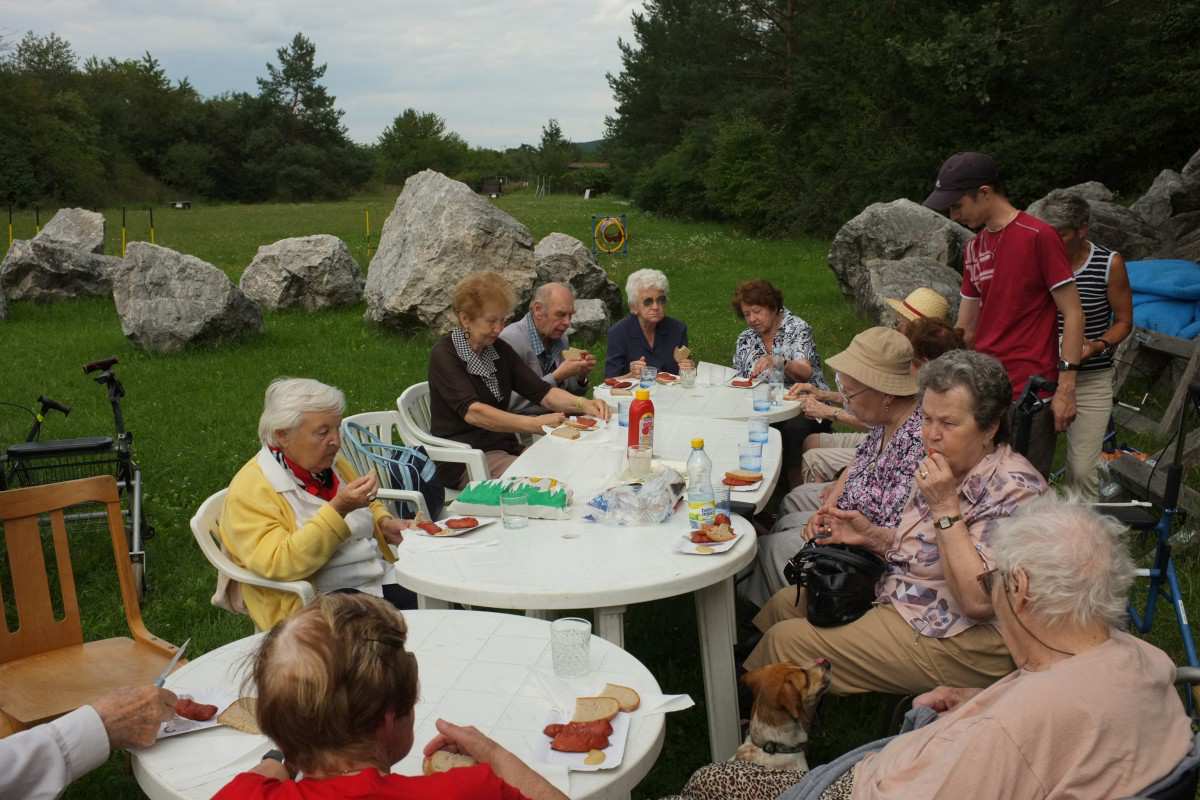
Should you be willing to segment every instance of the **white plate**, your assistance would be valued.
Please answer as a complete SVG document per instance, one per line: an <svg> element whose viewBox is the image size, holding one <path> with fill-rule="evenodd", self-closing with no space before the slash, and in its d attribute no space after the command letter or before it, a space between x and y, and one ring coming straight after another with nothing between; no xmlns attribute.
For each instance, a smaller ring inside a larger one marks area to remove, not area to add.
<svg viewBox="0 0 1200 800"><path fill-rule="evenodd" d="M678 375L671 373L661 373L655 377L655 383L661 385L667 386L676 385L680 385L681 381ZM661 375L673 375L673 380L663 380Z"/></svg>
<svg viewBox="0 0 1200 800"><path fill-rule="evenodd" d="M763 382L761 378L757 378L750 379L752 383L748 386L737 385L733 382L736 380L746 380L740 376L735 375L726 381L726 385L732 388L745 389L751 389L755 386Z"/></svg>
<svg viewBox="0 0 1200 800"><path fill-rule="evenodd" d="M438 535L431 534L418 527L413 527L405 530L404 534L411 533L433 539L448 539L475 531L482 527L496 522L495 518L490 519L475 517L479 524L471 528L460 529L448 528L446 524L449 520L465 518L462 516L455 516L435 521L446 532Z"/></svg>
<svg viewBox="0 0 1200 800"><path fill-rule="evenodd" d="M736 486L726 484L722 481L720 485L729 489L731 493L738 492L753 492L758 490L762 484L762 478L752 484Z"/></svg>
<svg viewBox="0 0 1200 800"><path fill-rule="evenodd" d="M604 761L599 764L591 765L583 763L588 753L567 753L551 749L551 739L539 729L537 743L534 748L534 758L544 763L565 767L569 770L580 771L597 771L619 766L623 757L632 714L620 711L611 721L613 732L609 738L609 746L602 751L605 755ZM563 712L555 709L550 711L543 726L568 722L573 712Z"/></svg>
<svg viewBox="0 0 1200 800"><path fill-rule="evenodd" d="M701 544L693 543L690 538L691 530L682 534L682 540L677 543L676 551L684 554L705 555L719 554L728 551L740 541L741 537L735 530L734 538L724 542ZM708 548L704 551L697 548Z"/></svg>
<svg viewBox="0 0 1200 800"><path fill-rule="evenodd" d="M220 715L239 697L235 692L218 689L207 689L197 692L171 687L180 699L187 697L197 703L217 706L217 711L211 719L204 721L192 720L178 715L161 724L157 737L159 739L167 738L200 730L216 727L222 723L218 722Z"/></svg>

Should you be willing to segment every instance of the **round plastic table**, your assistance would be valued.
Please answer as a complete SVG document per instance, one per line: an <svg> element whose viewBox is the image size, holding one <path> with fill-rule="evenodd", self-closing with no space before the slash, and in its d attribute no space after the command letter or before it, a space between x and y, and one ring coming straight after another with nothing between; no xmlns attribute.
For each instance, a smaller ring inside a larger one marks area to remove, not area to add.
<svg viewBox="0 0 1200 800"><path fill-rule="evenodd" d="M622 468L626 431L613 424L608 429L589 432L574 441L547 436L534 443L508 468L507 476L551 476L564 482L575 492L569 520L531 520L526 528L509 530L496 521L467 536L444 540L411 535L400 546L395 568L400 583L418 593L422 608L446 608L452 603L492 608L519 609L547 618L555 610L593 608L597 633L620 647L624 644L623 619L626 605L694 593L713 761L728 758L738 746L738 725L733 647L736 635L733 579L756 555L756 536L753 526L739 515L732 518L739 540L728 552L698 556L677 551L689 528L683 503L666 523L622 528L586 521L587 503ZM693 436L702 436L714 462L714 477L736 466L736 443L747 439L746 423L659 414L656 418L655 456L683 467ZM779 472L780 436L770 429L764 486L749 498L765 502Z"/></svg>
<svg viewBox="0 0 1200 800"><path fill-rule="evenodd" d="M572 798L625 797L650 770L663 746L664 715L647 708L633 712L624 755L618 767L591 772L566 771L534 760L533 749L549 714L569 697L594 693L608 681L629 686L641 693L644 706L662 693L656 679L635 657L596 635L590 640L591 671L586 677L568 680L554 678L550 662L549 622L516 615L471 611L424 610L404 612L409 626L408 647L417 655L421 692L416 708L414 747L407 757L392 767L396 774L421 775L422 748L435 734L434 721L439 718L479 728L558 786ZM238 773L256 766L271 745L265 736L242 733L223 726L159 740L152 748L132 752L133 774L150 800L210 797ZM203 700L204 689L231 689L240 685L261 633L228 644L191 661L171 674L165 686L178 693L190 693Z"/></svg>
<svg viewBox="0 0 1200 800"><path fill-rule="evenodd" d="M752 389L731 387L727 381L736 374L730 368L708 363L700 363L696 385L690 389L674 384L655 383L650 389L656 413L721 420L745 421L752 416L765 417L771 424L799 416L802 404L798 401L783 401L765 411L755 411L753 407ZM612 397L609 388L601 384L596 387L593 395L614 405L618 398Z"/></svg>

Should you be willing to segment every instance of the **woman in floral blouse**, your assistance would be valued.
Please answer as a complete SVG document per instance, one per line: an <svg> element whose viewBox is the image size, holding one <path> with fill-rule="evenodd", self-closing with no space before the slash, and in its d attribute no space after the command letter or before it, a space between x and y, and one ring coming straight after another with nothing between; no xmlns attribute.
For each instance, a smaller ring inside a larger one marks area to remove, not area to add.
<svg viewBox="0 0 1200 800"><path fill-rule="evenodd" d="M823 657L832 662L830 691L836 694L871 692L914 695L941 685L985 687L1014 669L1012 659L997 629L991 599L977 578L995 567L990 541L998 520L1012 515L1020 505L1045 492L1048 486L1034 467L1006 443L1011 389L1006 371L995 358L972 351L952 351L927 364L919 375L926 456L918 465L914 490L895 528L873 524L861 511L832 510L806 529L808 535L822 537L824 542L864 547L884 558L888 568L876 589L876 605L854 622L839 627L817 628L807 621L805 592L790 587L777 592L753 621L764 635L744 664L749 670L780 661L804 664Z"/></svg>
<svg viewBox="0 0 1200 800"><path fill-rule="evenodd" d="M875 526L895 527L910 494L913 476L925 452L921 437L922 415L916 397L917 385L911 366L914 351L907 337L892 328L875 327L858 334L847 349L828 360L845 395L845 410L837 409L838 414L853 415L869 427L865 440L856 450L854 460L838 481L824 484L805 484L793 490L783 501L772 535L760 538L756 564L750 576L738 584L743 597L758 607L786 585L783 568L812 534L806 531L834 509L861 511Z"/></svg>
<svg viewBox="0 0 1200 800"><path fill-rule="evenodd" d="M735 315L745 320L748 326L737 338L732 366L741 377L753 378L763 374L765 379L772 368L782 368L785 386L800 382L809 383L821 389L828 389L813 338L811 326L784 307L782 292L770 282L763 280L749 280L737 285L731 303ZM799 416L775 425L783 438L783 466L790 486L803 482L801 473L803 443L808 434L831 431L830 422Z"/></svg>

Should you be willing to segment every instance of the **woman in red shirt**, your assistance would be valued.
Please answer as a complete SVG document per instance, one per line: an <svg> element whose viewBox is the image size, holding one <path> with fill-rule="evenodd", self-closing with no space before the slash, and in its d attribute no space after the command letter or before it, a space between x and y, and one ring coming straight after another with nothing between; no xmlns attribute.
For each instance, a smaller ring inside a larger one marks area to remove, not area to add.
<svg viewBox="0 0 1200 800"><path fill-rule="evenodd" d="M282 749L283 760L269 753L255 769L237 775L213 800L322 800L338 798L513 800L566 800L565 796L531 768L473 727L463 727L437 720L438 735L424 747L426 757L444 749L472 756L477 764L431 775L414 777L392 774L389 769L412 750L414 735L414 709L418 694L417 658L405 648L407 629L402 615L385 602L365 593L324 595L267 633L253 663L253 678L258 690L256 714L260 729Z"/></svg>

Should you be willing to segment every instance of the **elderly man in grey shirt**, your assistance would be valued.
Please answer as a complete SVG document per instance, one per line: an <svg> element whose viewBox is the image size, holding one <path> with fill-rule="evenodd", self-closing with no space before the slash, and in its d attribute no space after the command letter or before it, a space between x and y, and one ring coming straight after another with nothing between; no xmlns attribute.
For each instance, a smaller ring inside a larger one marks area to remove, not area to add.
<svg viewBox="0 0 1200 800"><path fill-rule="evenodd" d="M563 355L568 346L567 330L575 313L574 294L571 288L561 283L546 283L535 291L529 312L521 319L510 324L501 332L501 338L512 347L520 358L549 384L582 396L588 388L588 376L597 363L593 355L585 352L582 358L565 360ZM510 411L525 414L542 414L544 410L514 393L510 405Z"/></svg>

